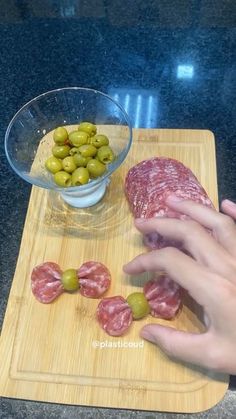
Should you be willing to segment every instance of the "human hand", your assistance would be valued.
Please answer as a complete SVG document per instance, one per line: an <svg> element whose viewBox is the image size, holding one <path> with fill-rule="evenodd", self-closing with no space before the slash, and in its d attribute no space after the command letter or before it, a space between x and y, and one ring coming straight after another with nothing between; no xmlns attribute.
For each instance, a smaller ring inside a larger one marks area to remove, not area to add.
<svg viewBox="0 0 236 419"><path fill-rule="evenodd" d="M146 325L142 329L140 334L145 339L156 344L171 357L218 371L236 374L236 328L235 324L236 314L236 226L234 222L236 218L236 204L228 200L223 201L221 207L223 214L205 206L189 201L180 200L175 196L169 196L167 200L168 206L177 211L190 216L191 220L182 220L162 218L140 219L135 221L136 226L142 234L147 234L155 231L167 238L179 241L191 256L185 254L176 248L170 247L159 250L155 250L138 256L123 267L125 272L132 275L150 271L164 270L171 278L188 291L191 296L203 307L206 318L206 329L204 333L190 333L155 324ZM204 227L212 230L212 236Z"/></svg>

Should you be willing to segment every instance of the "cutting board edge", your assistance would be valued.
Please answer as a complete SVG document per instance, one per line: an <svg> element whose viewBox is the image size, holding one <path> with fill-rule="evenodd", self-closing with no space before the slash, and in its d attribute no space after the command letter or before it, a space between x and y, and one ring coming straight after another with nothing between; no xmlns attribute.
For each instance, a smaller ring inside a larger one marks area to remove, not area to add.
<svg viewBox="0 0 236 419"><path fill-rule="evenodd" d="M209 381L206 385L208 391L214 394L215 387L217 387L218 395L214 399L208 400L199 407L197 401L195 405L194 403L198 395L195 391L193 398L188 402L184 408L183 407L179 408L177 407L181 401L181 393L177 394L178 400L175 396L175 402L173 399L172 392L168 392L168 395L165 395L168 400L166 407L160 410L160 406L154 404L148 408L143 408L142 403L139 405L132 404L129 399L127 403L123 403L121 408L119 403L112 403L106 404L100 402L104 397L104 387L100 392L94 401L89 404L86 400L71 400L71 396L62 400L62 399L58 390L59 397L52 400L49 396L47 399L48 391L48 383L45 387L45 396L36 400L38 402L65 405L69 405L98 408L131 410L144 411L162 411L160 412L191 414L205 412L213 408L223 400L228 389L228 382L226 381L220 383L221 391L219 394L219 383L213 381L213 384ZM24 399L32 401L36 401L32 394L27 395L24 390L21 395L21 389L19 389L18 394L13 396L9 395L7 392L1 391L1 384L0 387L0 397L20 400ZM71 385L80 391L83 386L75 385ZM60 391L61 389L61 384L57 384ZM32 385L37 383L27 382ZM130 399L135 399L132 395ZM13 385L16 383L12 380Z"/></svg>

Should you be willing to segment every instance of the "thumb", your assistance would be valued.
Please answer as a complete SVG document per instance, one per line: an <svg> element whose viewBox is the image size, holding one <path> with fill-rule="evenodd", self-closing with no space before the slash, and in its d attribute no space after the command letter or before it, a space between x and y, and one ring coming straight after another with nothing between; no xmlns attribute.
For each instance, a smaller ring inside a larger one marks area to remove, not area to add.
<svg viewBox="0 0 236 419"><path fill-rule="evenodd" d="M183 361L202 366L209 367L207 361L206 353L207 343L206 344L207 335L206 333L200 334L196 334L177 330L170 327L166 327L159 325L154 324L150 324L143 327L140 333L141 337L151 342L156 344L169 356Z"/></svg>

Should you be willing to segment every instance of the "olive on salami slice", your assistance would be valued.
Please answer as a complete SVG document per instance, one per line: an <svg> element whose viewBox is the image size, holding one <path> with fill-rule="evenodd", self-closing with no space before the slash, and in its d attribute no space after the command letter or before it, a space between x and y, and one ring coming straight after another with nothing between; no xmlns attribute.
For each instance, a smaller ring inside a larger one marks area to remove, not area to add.
<svg viewBox="0 0 236 419"><path fill-rule="evenodd" d="M59 265L53 262L46 262L39 265L34 268L31 275L31 285L32 291L37 300L43 303L50 303L61 294L65 291L72 292L79 290L82 295L89 298L98 298L106 292L110 285L111 281L111 276L109 270L102 263L91 261L83 263L79 269L67 269L63 273L59 266Z"/></svg>
<svg viewBox="0 0 236 419"><path fill-rule="evenodd" d="M142 319L144 317L148 315L150 311L150 307L146 297L143 292L132 292L126 299L126 300L130 307L132 311L132 316L134 320Z"/></svg>

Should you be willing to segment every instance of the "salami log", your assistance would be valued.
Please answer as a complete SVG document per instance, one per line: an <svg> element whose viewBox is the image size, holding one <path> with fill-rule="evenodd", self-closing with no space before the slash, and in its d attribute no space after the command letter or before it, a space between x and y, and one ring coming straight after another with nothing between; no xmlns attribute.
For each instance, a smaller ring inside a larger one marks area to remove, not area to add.
<svg viewBox="0 0 236 419"><path fill-rule="evenodd" d="M120 336L124 334L129 328L132 322L132 311L126 300L121 296L115 296L111 297L103 298L100 302L97 308L96 316L99 323L105 332L112 336Z"/></svg>
<svg viewBox="0 0 236 419"><path fill-rule="evenodd" d="M79 281L80 288L80 292L83 296L91 298L98 298L106 292L110 285L111 281L111 276L109 270L102 263L91 261L86 262L78 269L77 273Z"/></svg>
<svg viewBox="0 0 236 419"><path fill-rule="evenodd" d="M50 303L60 295L62 294L64 290L63 286L61 282L61 278L62 272L58 264L51 262L47 262L39 265L34 268L31 275L31 285L32 291L37 300L44 304Z"/></svg>
<svg viewBox="0 0 236 419"><path fill-rule="evenodd" d="M150 314L155 317L166 319L172 319L176 315L180 308L181 304L181 288L173 281L166 276L163 276L149 280L144 286L143 291L146 297L150 307Z"/></svg>
<svg viewBox="0 0 236 419"><path fill-rule="evenodd" d="M186 167L180 162L174 159L163 157L154 157L154 158L140 162L128 171L125 181L125 190L131 210L135 218L169 217L170 218L187 219L186 215L173 211L166 203L166 199L168 195L173 193L184 199L192 200L210 207L214 207L206 192L190 169ZM164 238L156 233L145 236L144 242L148 247L153 249L162 248L168 246L174 246L178 247L178 243L164 239Z"/></svg>

